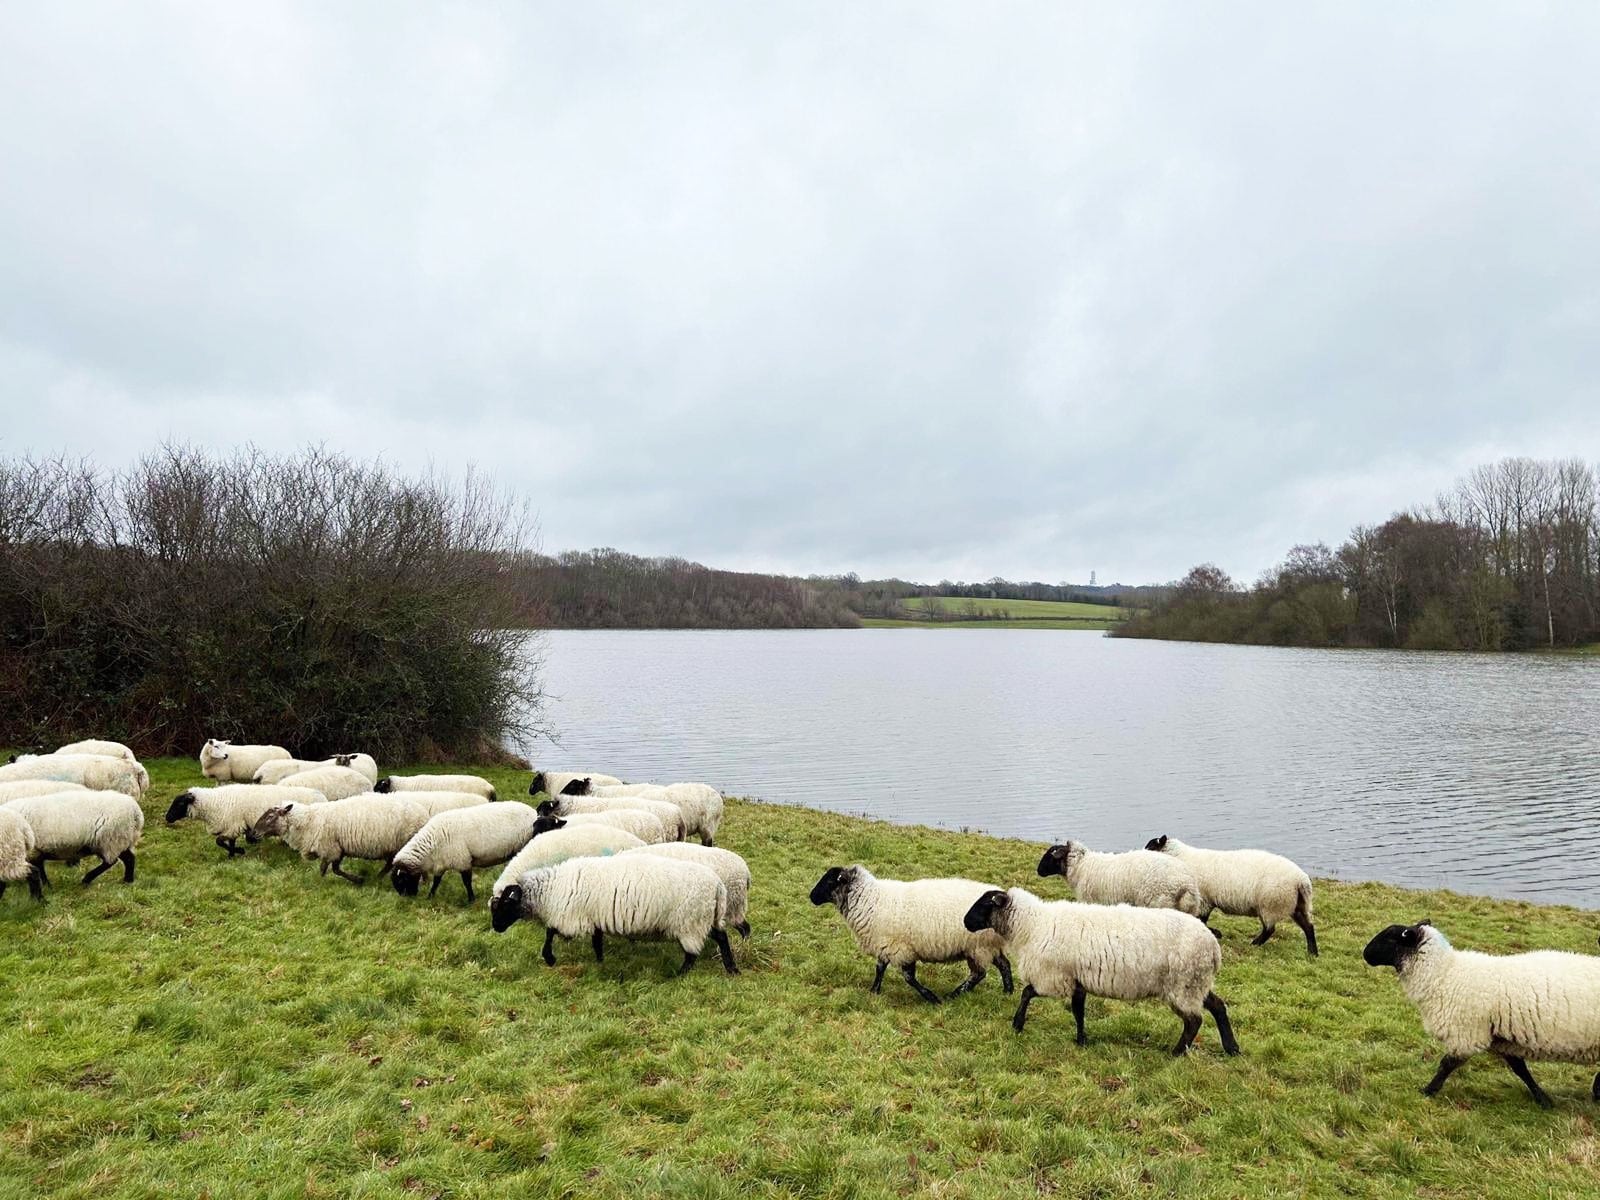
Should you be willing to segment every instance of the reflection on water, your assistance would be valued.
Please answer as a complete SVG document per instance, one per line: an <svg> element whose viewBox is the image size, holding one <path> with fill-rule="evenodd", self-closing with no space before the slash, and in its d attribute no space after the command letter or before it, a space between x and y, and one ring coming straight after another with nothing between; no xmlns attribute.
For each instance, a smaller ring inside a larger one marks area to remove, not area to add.
<svg viewBox="0 0 1600 1200"><path fill-rule="evenodd" d="M1316 875L1600 906L1600 873L1590 835L1600 830L1600 663L1524 656L1302 650L1115 640L1097 634L1014 630L870 630L866 631L564 631L548 635L548 680L560 746L530 751L541 766L586 766L632 779L706 781L733 795L1042 840L1076 839L1101 849L1126 849L1164 832L1207 847L1261 846L1286 853Z"/></svg>

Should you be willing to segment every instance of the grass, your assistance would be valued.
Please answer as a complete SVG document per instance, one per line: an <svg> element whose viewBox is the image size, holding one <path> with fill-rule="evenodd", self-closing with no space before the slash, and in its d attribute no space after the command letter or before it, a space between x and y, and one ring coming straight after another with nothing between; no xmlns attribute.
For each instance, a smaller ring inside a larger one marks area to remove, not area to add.
<svg viewBox="0 0 1600 1200"><path fill-rule="evenodd" d="M892 619L881 618L865 619L863 625L870 628L992 628L1105 630L1127 619L1132 611L1124 608L1073 602L985 599L970 600L960 597L913 597L902 602L910 610L959 614L958 620L935 621L922 618ZM973 606L981 615L976 618L966 616Z"/></svg>
<svg viewBox="0 0 1600 1200"><path fill-rule="evenodd" d="M600 968L581 944L561 943L557 970L538 963L539 931L525 923L498 937L450 880L434 903L324 877L277 844L227 862L196 824L161 825L169 797L198 780L192 763L155 762L136 884L109 873L87 891L61 866L43 907L14 887L0 905L0 1196L681 1197L1342 1196L1520 1197L1600 1194L1600 1137L1588 1093L1592 1067L1535 1065L1558 1109L1540 1112L1506 1069L1485 1059L1465 1067L1433 1101L1418 1095L1438 1057L1390 973L1365 968L1358 951L1374 931L1392 921L1431 917L1462 947L1594 949L1595 913L1380 886L1319 883L1317 910L1323 957L1309 961L1297 935L1249 948L1250 922L1227 920L1220 991L1229 1001L1244 1056L1225 1060L1208 1022L1192 1057L1168 1058L1179 1024L1163 1006L1090 1000L1089 1047L1075 1048L1065 1005L1040 1001L1020 1037L994 977L961 1001L930 1008L892 976L879 997L867 993L871 971L832 909L810 906L807 890L827 864L863 860L885 875L964 874L1061 895L1060 881L1036 879L1037 845L752 803L731 802L721 840L752 863L754 938L735 947L745 973L728 979L708 956L690 977L675 980L676 948L614 939ZM963 969L925 967L925 980L948 991ZM489 770L510 798L527 775Z"/></svg>

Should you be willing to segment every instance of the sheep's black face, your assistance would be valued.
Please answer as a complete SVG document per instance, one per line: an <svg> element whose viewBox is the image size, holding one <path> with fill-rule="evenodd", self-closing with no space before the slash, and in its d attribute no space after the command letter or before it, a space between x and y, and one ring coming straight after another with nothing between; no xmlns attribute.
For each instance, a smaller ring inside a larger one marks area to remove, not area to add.
<svg viewBox="0 0 1600 1200"><path fill-rule="evenodd" d="M1399 969L1422 944L1424 927L1429 923L1423 922L1413 926L1391 925L1379 933L1368 943L1363 952L1363 958L1370 967L1391 966Z"/></svg>
<svg viewBox="0 0 1600 1200"><path fill-rule="evenodd" d="M418 895L421 878L420 874L407 868L396 866L391 873L392 882L396 892L403 896L414 897Z"/></svg>
<svg viewBox="0 0 1600 1200"><path fill-rule="evenodd" d="M991 890L980 897L966 913L963 922L966 929L974 933L991 928L996 914L1008 907L1010 903L1009 896L1004 891Z"/></svg>
<svg viewBox="0 0 1600 1200"><path fill-rule="evenodd" d="M552 799L546 799L537 805L536 810L539 816L543 817L555 815L557 810L558 802Z"/></svg>
<svg viewBox="0 0 1600 1200"><path fill-rule="evenodd" d="M536 795L545 790L546 784L544 772L535 772L530 782L528 793L531 796Z"/></svg>
<svg viewBox="0 0 1600 1200"><path fill-rule="evenodd" d="M544 813L541 805L541 814L536 820L532 828L531 837L536 837L543 833L565 828L568 822L548 813Z"/></svg>
<svg viewBox="0 0 1600 1200"><path fill-rule="evenodd" d="M840 867L830 867L811 890L810 900L813 905L820 906L834 901L834 894L847 879L847 869Z"/></svg>
<svg viewBox="0 0 1600 1200"><path fill-rule="evenodd" d="M498 933L503 933L520 918L523 899L523 890L520 885L512 884L491 899L490 906L492 929Z"/></svg>
<svg viewBox="0 0 1600 1200"><path fill-rule="evenodd" d="M392 792L393 788L392 778L386 776L377 781L373 789L375 792L385 794Z"/></svg>
<svg viewBox="0 0 1600 1200"><path fill-rule="evenodd" d="M1166 834L1148 841L1144 848L1149 851L1160 852L1164 851L1168 842L1168 837Z"/></svg>
<svg viewBox="0 0 1600 1200"><path fill-rule="evenodd" d="M185 791L174 798L165 816L166 823L170 825L187 817L195 798L191 791Z"/></svg>
<svg viewBox="0 0 1600 1200"><path fill-rule="evenodd" d="M1042 877L1066 874L1066 865L1071 843L1067 843L1052 846L1044 853L1037 867L1037 874Z"/></svg>
<svg viewBox="0 0 1600 1200"><path fill-rule="evenodd" d="M591 793L591 779L586 778L571 780L561 789L561 795L587 795Z"/></svg>

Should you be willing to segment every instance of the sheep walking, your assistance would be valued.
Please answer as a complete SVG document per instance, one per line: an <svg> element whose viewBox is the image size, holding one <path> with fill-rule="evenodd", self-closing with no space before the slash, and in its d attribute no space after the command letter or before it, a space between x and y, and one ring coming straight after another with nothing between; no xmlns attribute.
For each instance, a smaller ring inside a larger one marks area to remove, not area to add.
<svg viewBox="0 0 1600 1200"><path fill-rule="evenodd" d="M663 844L672 840L660 819L651 813L640 809L618 808L594 812L568 813L562 819L571 825L604 825L625 830L648 844Z"/></svg>
<svg viewBox="0 0 1600 1200"><path fill-rule="evenodd" d="M256 771L267 761L293 758L285 748L273 745L236 745L226 739L207 739L200 752L199 759L202 774L221 783L252 783Z"/></svg>
<svg viewBox="0 0 1600 1200"><path fill-rule="evenodd" d="M3 807L25 820L35 836L34 863L40 883L50 884L44 865L47 860L62 861L71 865L90 855L100 858L101 864L89 870L81 881L86 887L119 860L124 866L124 883L134 882L136 862L134 850L142 834L145 819L139 804L124 792L109 790L75 790L8 801Z"/></svg>
<svg viewBox="0 0 1600 1200"><path fill-rule="evenodd" d="M1260 850L1210 850L1192 846L1164 835L1150 840L1144 849L1173 857L1190 868L1197 878L1206 907L1200 918L1208 922L1212 910L1219 910L1228 915L1256 917L1262 928L1251 944L1261 946L1272 936L1278 923L1292 918L1304 934L1310 956L1319 955L1312 917L1312 883L1306 872L1286 857Z"/></svg>
<svg viewBox="0 0 1600 1200"><path fill-rule="evenodd" d="M1126 1000L1163 998L1183 1022L1183 1029L1173 1055L1185 1055L1202 1025L1202 1012L1212 1013L1226 1054L1239 1053L1225 1004L1212 989L1222 955L1216 941L1196 917L1168 909L1150 909L1126 905L1107 906L1065 901L1045 902L1026 890L988 891L973 904L963 918L963 926L972 932L991 931L1001 937L1025 983L1012 1026L1022 1032L1031 1000L1040 995L1070 999L1079 1045L1086 1044L1085 1005L1088 994Z"/></svg>
<svg viewBox="0 0 1600 1200"><path fill-rule="evenodd" d="M251 784L223 784L208 788L189 789L175 796L164 817L169 827L193 815L200 819L218 847L224 850L229 858L246 853L237 846L237 839L243 835L250 844L258 843L262 837L255 831L255 824L269 809L288 804L310 804L326 802L326 795L312 789L294 786Z"/></svg>
<svg viewBox="0 0 1600 1200"><path fill-rule="evenodd" d="M727 902L726 888L712 870L698 864L648 856L624 855L606 858L574 858L555 866L537 868L504 889L491 901L492 928L503 933L518 919L529 917L547 926L542 956L547 965L555 966L554 938L589 936L597 962L603 962L605 933L637 939L659 938L677 941L685 954L679 975L693 968L708 938L716 944L728 974L739 974L724 926Z"/></svg>
<svg viewBox="0 0 1600 1200"><path fill-rule="evenodd" d="M602 797L635 797L673 803L682 811L685 822L685 836L698 835L703 845L712 845L724 813L724 799L714 788L702 783L675 783L666 785L648 784L596 785L581 794Z"/></svg>
<svg viewBox="0 0 1600 1200"><path fill-rule="evenodd" d="M575 795L588 794L592 786L607 785L621 785L622 781L614 776L592 772L556 772L534 771L527 794L534 796L543 793L552 798L563 795Z"/></svg>
<svg viewBox="0 0 1600 1200"><path fill-rule="evenodd" d="M402 797L369 794L321 804L293 804L270 808L256 823L256 832L262 836L279 836L306 859L321 860L321 874L333 873L360 887L366 880L341 869L346 857L382 861L379 878L390 870L395 856L429 819L422 807Z"/></svg>
<svg viewBox="0 0 1600 1200"><path fill-rule="evenodd" d="M1171 908L1200 918L1208 910L1197 878L1191 867L1171 857L1148 850L1137 850L1121 853L1094 852L1081 843L1069 842L1051 846L1043 855L1037 867L1038 876L1062 875L1073 889L1078 902L1109 905L1124 904L1154 908Z"/></svg>
<svg viewBox="0 0 1600 1200"><path fill-rule="evenodd" d="M1443 932L1424 922L1412 926L1390 925L1371 939L1362 954L1369 967L1393 966L1404 992L1420 1014L1425 1031L1444 1046L1445 1054L1422 1094L1434 1096L1454 1071L1475 1055L1488 1052L1500 1057L1543 1109L1554 1104L1532 1077L1527 1060L1600 1064L1600 957L1550 949L1503 956L1454 949ZM1591 1097L1600 1102L1600 1077L1597 1073L1591 1088Z"/></svg>
<svg viewBox="0 0 1600 1200"><path fill-rule="evenodd" d="M39 872L35 867L36 843L32 828L21 813L0 806L0 898L10 883L26 881L31 895L35 900L43 900Z"/></svg>
<svg viewBox="0 0 1600 1200"><path fill-rule="evenodd" d="M436 893L443 877L452 870L461 876L469 904L475 899L471 871L507 862L531 840L538 815L531 806L516 802L474 805L443 811L429 818L395 855L391 880L397 894L416 897L423 879L431 876L430 900Z"/></svg>
<svg viewBox="0 0 1600 1200"><path fill-rule="evenodd" d="M506 888L518 882L522 875L541 867L552 866L576 857L604 857L645 846L640 839L621 829L600 825L568 826L564 819L542 815L535 823L529 841L506 865L494 886L491 898L499 897Z"/></svg>
<svg viewBox="0 0 1600 1200"><path fill-rule="evenodd" d="M663 857L698 863L713 870L723 882L728 894L726 921L728 926L738 931L742 938L748 938L752 932L748 917L748 902L751 880L750 868L741 856L724 848L703 846L680 842L670 842L627 851L623 854L652 854Z"/></svg>
<svg viewBox="0 0 1600 1200"><path fill-rule="evenodd" d="M909 986L924 1000L937 1004L941 998L915 977L918 962L939 963L965 961L970 975L948 995L950 999L969 991L984 979L991 964L998 968L1005 993L1013 991L1011 966L998 933L963 929L962 918L978 898L992 889L990 884L956 878L903 881L878 878L860 864L847 867L829 867L809 894L813 905L834 904L863 951L876 959L876 974L870 991L879 994L887 967L896 966Z"/></svg>
<svg viewBox="0 0 1600 1200"><path fill-rule="evenodd" d="M603 796L565 794L541 801L538 805L539 814L563 816L588 813L599 813L621 809L632 809L650 812L660 820L670 841L682 841L687 831L687 823L681 808L669 801L652 799L637 795Z"/></svg>

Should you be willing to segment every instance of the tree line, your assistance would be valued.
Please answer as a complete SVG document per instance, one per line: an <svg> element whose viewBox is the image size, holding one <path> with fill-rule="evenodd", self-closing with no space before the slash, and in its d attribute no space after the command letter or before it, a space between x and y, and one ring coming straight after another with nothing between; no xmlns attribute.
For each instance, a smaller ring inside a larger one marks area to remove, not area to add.
<svg viewBox="0 0 1600 1200"><path fill-rule="evenodd" d="M1283 561L1245 589L1212 563L1193 568L1145 613L1117 629L1118 636L1309 646L1362 646L1431 649L1506 650L1580 645L1600 639L1600 513L1595 468L1579 459L1545 460L1515 457L1475 468L1431 504L1396 514L1378 526L1358 525L1335 551L1323 544L1295 546Z"/></svg>
<svg viewBox="0 0 1600 1200"><path fill-rule="evenodd" d="M520 629L528 614L509 584L508 564L528 540L525 509L480 480L407 479L388 468L315 449L279 458L250 450L226 457L169 444L122 471L64 458L0 458L0 745L51 745L76 736L101 736L126 741L143 754L194 753L207 736L277 743L309 756L359 749L389 760L494 760L505 745L539 730L541 707L537 642Z"/></svg>

